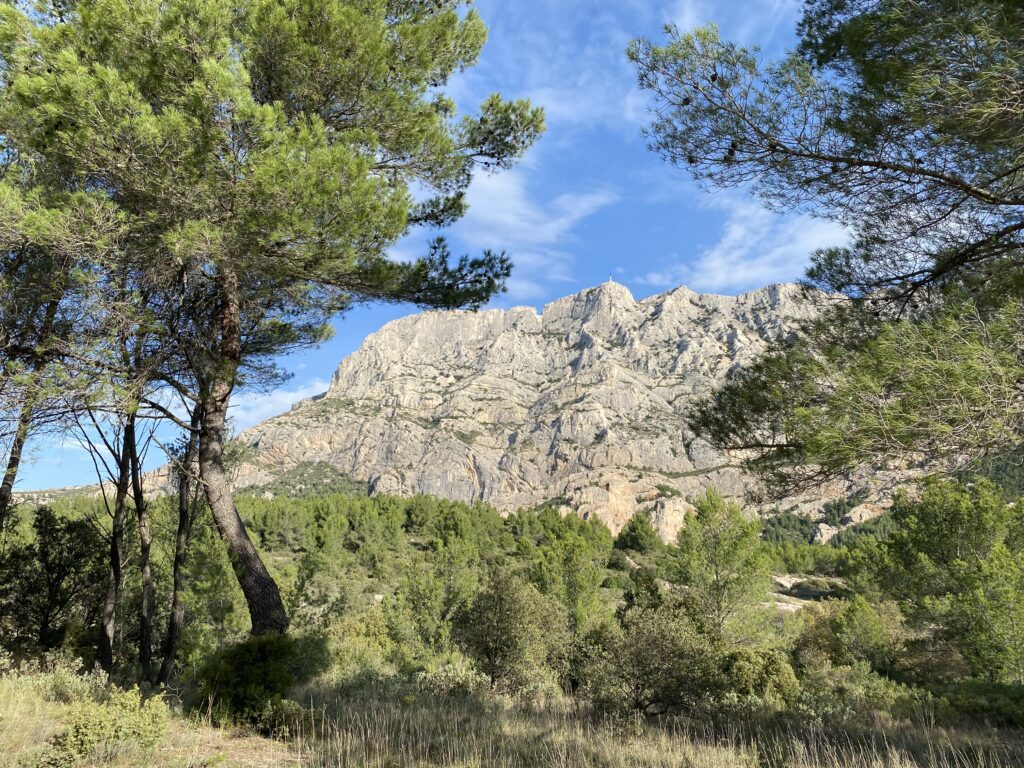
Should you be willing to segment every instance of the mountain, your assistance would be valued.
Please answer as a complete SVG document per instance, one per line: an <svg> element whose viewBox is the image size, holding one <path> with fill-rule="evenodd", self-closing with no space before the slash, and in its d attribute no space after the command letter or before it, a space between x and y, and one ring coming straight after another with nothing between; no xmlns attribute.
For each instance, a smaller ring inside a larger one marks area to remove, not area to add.
<svg viewBox="0 0 1024 768"><path fill-rule="evenodd" d="M734 460L689 433L684 420L694 400L710 392L731 370L754 361L771 342L817 311L798 285L774 285L735 297L699 294L682 287L637 302L626 287L611 281L546 305L540 315L532 308L480 311L430 311L395 320L367 338L359 350L341 362L326 393L295 405L290 411L247 430L239 436L245 458L237 473L236 488L259 488L302 466L325 463L345 476L368 483L371 492L404 494L425 493L469 502L485 501L505 512L552 502L582 515L596 515L616 531L639 509L648 509L663 535L673 535L690 507L684 499L710 485L728 496L741 497L750 484ZM785 505L811 512L846 490L833 487L817 498L792 500Z"/></svg>

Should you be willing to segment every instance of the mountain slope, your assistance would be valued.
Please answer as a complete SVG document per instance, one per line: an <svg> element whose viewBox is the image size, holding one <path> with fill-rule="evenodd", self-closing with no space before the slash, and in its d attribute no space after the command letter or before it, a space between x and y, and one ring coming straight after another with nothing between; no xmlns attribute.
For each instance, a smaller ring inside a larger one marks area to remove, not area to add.
<svg viewBox="0 0 1024 768"><path fill-rule="evenodd" d="M683 498L710 484L730 496L741 496L748 482L732 461L689 433L684 423L688 407L722 380L732 368L750 363L775 339L815 312L798 285L774 285L736 297L697 294L683 287L637 302L625 286L610 282L548 304L540 315L531 308L469 312L426 312L394 321L366 339L361 348L341 363L327 392L240 434L247 458L239 470L237 488L258 487L300 464L324 461L352 478L368 481L373 492L425 493L466 501L487 501L505 512L554 500L583 515L596 514L617 530L638 508L647 508L667 536L677 529L688 507Z"/></svg>

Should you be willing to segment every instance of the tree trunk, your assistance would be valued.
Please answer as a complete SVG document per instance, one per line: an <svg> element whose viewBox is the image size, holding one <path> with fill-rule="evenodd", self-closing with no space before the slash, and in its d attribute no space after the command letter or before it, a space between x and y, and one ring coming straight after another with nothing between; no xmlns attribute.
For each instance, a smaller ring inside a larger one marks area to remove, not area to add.
<svg viewBox="0 0 1024 768"><path fill-rule="evenodd" d="M31 424L33 414L39 401L39 394L36 390L40 382L40 373L45 363L45 355L38 355L31 361L32 382L25 394L15 435L11 445L6 468L0 488L0 534L4 529L11 504L14 487ZM47 305L39 331L38 339L39 343L47 342L51 333L59 304L59 299L53 299Z"/></svg>
<svg viewBox="0 0 1024 768"><path fill-rule="evenodd" d="M248 605L254 635L282 634L287 631L288 619L278 588L251 541L234 504L224 462L227 410L243 354L243 344L241 324L241 294L238 276L228 264L221 264L217 275L219 336L215 361L202 395L199 453L199 468L207 499L221 538L225 541L233 568Z"/></svg>
<svg viewBox="0 0 1024 768"><path fill-rule="evenodd" d="M155 682L158 685L165 685L170 679L173 673L177 655L177 650L185 621L185 608L183 597L187 551L194 518L193 485L190 481L196 458L198 443L199 407L197 407L191 422L193 431L189 438L186 450L180 460L178 471L178 521L173 566L171 607L162 648L162 663Z"/></svg>
<svg viewBox="0 0 1024 768"><path fill-rule="evenodd" d="M5 528L13 494L13 489L20 464L24 447L28 436L34 405L34 399L30 396L23 402L16 431L10 449L6 468L0 488L0 534Z"/></svg>
<svg viewBox="0 0 1024 768"><path fill-rule="evenodd" d="M152 537L149 513L142 485L141 466L138 450L135 415L131 413L127 421L125 431L125 447L129 456L132 493L137 519L140 544L140 567L141 589L139 653L140 680L150 681L152 676L152 630L155 599L155 590L152 573L151 562Z"/></svg>
<svg viewBox="0 0 1024 768"><path fill-rule="evenodd" d="M130 479L130 469L129 452L123 444L118 461L118 473L112 518L112 524L107 584L101 612L101 634L97 662L100 668L109 675L113 670L117 606L121 591L125 512Z"/></svg>
<svg viewBox="0 0 1024 768"><path fill-rule="evenodd" d="M246 599L252 622L252 635L283 634L288 628L288 618L278 588L250 539L233 501L228 477L224 465L224 453L227 407L231 387L220 381L202 404L199 455L199 468L207 499L220 535L226 544L233 569Z"/></svg>

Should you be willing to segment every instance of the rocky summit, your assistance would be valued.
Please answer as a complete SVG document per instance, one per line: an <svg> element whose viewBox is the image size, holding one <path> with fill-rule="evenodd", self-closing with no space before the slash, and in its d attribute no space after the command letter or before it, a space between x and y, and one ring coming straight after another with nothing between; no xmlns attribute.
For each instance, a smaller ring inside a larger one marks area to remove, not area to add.
<svg viewBox="0 0 1024 768"><path fill-rule="evenodd" d="M506 512L551 502L583 516L595 515L617 531L638 509L647 509L663 536L673 536L690 508L685 499L711 485L727 496L742 496L750 484L735 462L689 432L684 419L695 400L707 394L734 369L751 363L777 338L817 311L799 285L774 285L737 296L699 294L682 287L637 302L626 287L611 281L546 305L540 315L532 308L479 311L429 311L393 321L366 339L360 349L340 363L327 393L296 404L290 411L243 432L238 439L247 449L235 483L238 489L265 486L283 473L308 462L324 462L351 478L366 481L373 493L423 493L470 502L485 501ZM794 500L806 509L814 500Z"/></svg>

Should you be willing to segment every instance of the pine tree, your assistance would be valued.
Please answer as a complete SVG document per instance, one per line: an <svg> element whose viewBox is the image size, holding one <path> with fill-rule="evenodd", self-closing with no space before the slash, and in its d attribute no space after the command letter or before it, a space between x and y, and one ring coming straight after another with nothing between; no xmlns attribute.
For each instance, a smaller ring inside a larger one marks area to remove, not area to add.
<svg viewBox="0 0 1024 768"><path fill-rule="evenodd" d="M464 193L475 171L509 167L543 131L543 116L525 102L489 97L476 117L457 118L455 105L441 90L453 74L475 64L487 33L479 15L462 0L302 0L142 0L88 0L72 5L44 2L29 16L5 9L9 93L3 131L7 141L47 159L81 193L113 202L126 223L126 255L139 270L149 296L149 318L162 340L161 380L200 409L198 463L205 493L250 610L254 634L284 632L289 622L281 598L233 504L225 461L228 407L235 388L275 382L275 356L325 339L331 318L362 301L408 302L431 307L480 306L502 287L511 263L496 253L453 261L443 241L435 241L425 257L406 264L389 258L387 249L414 226L446 226L465 212Z"/></svg>

